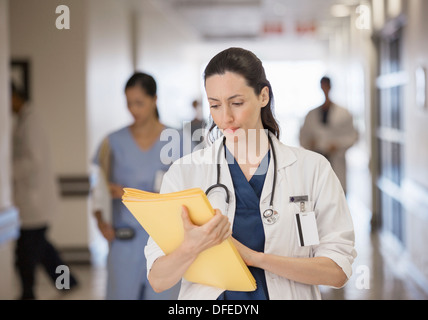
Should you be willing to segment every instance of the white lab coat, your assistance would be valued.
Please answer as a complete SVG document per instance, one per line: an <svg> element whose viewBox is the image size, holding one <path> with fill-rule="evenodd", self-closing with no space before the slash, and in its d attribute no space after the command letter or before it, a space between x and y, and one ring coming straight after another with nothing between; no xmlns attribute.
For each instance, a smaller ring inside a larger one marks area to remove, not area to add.
<svg viewBox="0 0 428 320"><path fill-rule="evenodd" d="M331 104L328 116L328 122L325 126L321 120L321 114L320 107L315 108L308 113L302 126L300 132L300 142L301 146L307 149L318 152L326 156L330 145L333 144L337 147L336 151L328 157L332 167L339 179L345 192L347 188L346 175L346 161L345 154L348 149L358 141L358 133L353 124L353 118L350 112L346 109L335 104Z"/></svg>
<svg viewBox="0 0 428 320"><path fill-rule="evenodd" d="M287 147L271 134L276 153L277 163L277 179L273 206L280 216L279 220L271 225L263 224L265 233L265 253L291 257L314 257L321 256L330 258L341 267L349 279L352 272L351 266L355 257L353 223L342 188L328 161L317 153L298 148ZM212 190L208 197L213 207L219 209L226 214L233 226L236 202L232 181L222 146L222 139L218 139L213 145L176 161L164 177L161 193L171 192L199 186L203 190L216 183L217 171L216 164L218 152L220 152L221 170L220 182L226 185L231 192L230 205L226 207L224 190L217 188ZM266 280L270 299L321 299L318 287L295 282L266 271ZM309 200L306 204L306 211L315 211L320 241L319 245L308 247L299 247L293 214L299 212L299 204L290 202L290 197L308 195ZM190 282L183 279L179 299L216 299L224 290ZM269 207L273 177L273 161L270 162L261 197L260 208L261 213ZM155 260L164 254L154 241L150 238L145 249L148 273Z"/></svg>
<svg viewBox="0 0 428 320"><path fill-rule="evenodd" d="M13 134L13 163L14 201L19 210L21 228L25 229L46 227L50 222L58 209L59 196L57 182L52 168L49 144L41 123L37 115L36 110L26 104L21 110L14 125Z"/></svg>

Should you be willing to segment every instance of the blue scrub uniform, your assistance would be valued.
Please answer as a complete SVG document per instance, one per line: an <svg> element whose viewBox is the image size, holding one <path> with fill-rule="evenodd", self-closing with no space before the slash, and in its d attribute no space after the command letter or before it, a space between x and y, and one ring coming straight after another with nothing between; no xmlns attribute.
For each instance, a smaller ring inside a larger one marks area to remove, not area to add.
<svg viewBox="0 0 428 320"><path fill-rule="evenodd" d="M261 195L270 159L270 153L269 151L254 174L248 182L233 156L225 146L225 153L233 183L236 199L236 209L232 232L234 238L251 249L260 252L264 252L265 236L259 205ZM249 269L256 281L257 285L257 289L252 292L225 291L219 296L218 300L269 300L269 298L264 270L259 268L249 267Z"/></svg>
<svg viewBox="0 0 428 320"><path fill-rule="evenodd" d="M133 228L135 236L128 240L114 239L110 244L107 266L108 279L107 284L107 299L124 299L131 300L142 299L146 300L155 299L177 299L179 289L178 285L171 289L159 294L153 291L147 279L146 261L144 251L149 236L138 222L125 206L120 199L114 199L112 204L113 222L114 228ZM156 175L161 171L166 172L170 164L163 164L160 159L161 149L169 142L158 140L149 150L143 151L137 144L128 126L113 133L108 136L111 153L111 164L110 181L123 186L153 192Z"/></svg>

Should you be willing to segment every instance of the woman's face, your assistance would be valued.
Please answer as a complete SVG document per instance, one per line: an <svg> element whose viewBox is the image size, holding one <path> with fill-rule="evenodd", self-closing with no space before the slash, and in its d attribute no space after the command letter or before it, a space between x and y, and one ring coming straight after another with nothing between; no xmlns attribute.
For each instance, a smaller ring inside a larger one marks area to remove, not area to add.
<svg viewBox="0 0 428 320"><path fill-rule="evenodd" d="M153 97L149 95L141 88L137 86L127 88L125 92L127 103L128 108L134 119L137 124L142 124L156 115L156 103L157 97Z"/></svg>
<svg viewBox="0 0 428 320"><path fill-rule="evenodd" d="M240 141L249 137L249 129L263 129L261 117L261 109L267 105L269 101L269 91L268 87L263 88L260 95L256 95L254 89L246 84L246 79L242 76L232 72L227 72L224 74L210 76L206 80L205 85L210 108L210 112L214 122L229 141Z"/></svg>

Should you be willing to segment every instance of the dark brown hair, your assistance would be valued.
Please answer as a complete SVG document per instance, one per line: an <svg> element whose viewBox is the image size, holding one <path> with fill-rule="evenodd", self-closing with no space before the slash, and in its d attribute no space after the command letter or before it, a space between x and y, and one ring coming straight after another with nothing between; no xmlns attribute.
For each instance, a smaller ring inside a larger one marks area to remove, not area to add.
<svg viewBox="0 0 428 320"><path fill-rule="evenodd" d="M144 73L140 72L136 72L130 77L125 86L125 93L128 88L134 87L138 87L142 90L148 95L154 98L157 94L157 85L155 80L151 75ZM159 119L159 114L157 106L156 107L155 113L157 118Z"/></svg>
<svg viewBox="0 0 428 320"><path fill-rule="evenodd" d="M261 116L263 127L273 133L278 139L280 135L279 126L273 114L274 101L272 89L270 83L267 79L261 60L253 53L245 49L232 47L219 53L211 59L206 68L204 74L205 83L208 77L215 75L221 75L227 72L232 72L241 75L246 79L247 85L253 88L256 95L259 95L264 87L268 87L269 91L269 102L265 107L261 109ZM208 133L211 134L216 125L213 121Z"/></svg>

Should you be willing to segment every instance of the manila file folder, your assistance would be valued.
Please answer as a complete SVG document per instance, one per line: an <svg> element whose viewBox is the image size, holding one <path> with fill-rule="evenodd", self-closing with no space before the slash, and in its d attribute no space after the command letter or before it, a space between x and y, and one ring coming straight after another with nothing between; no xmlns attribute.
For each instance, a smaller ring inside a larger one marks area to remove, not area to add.
<svg viewBox="0 0 428 320"><path fill-rule="evenodd" d="M210 220L214 215L214 211L204 192L198 188L190 189L178 192L163 194L152 193L130 188L124 188L123 203L162 250L165 254L169 254L180 245L184 237L184 232L181 215L183 204L188 208L190 218L194 224L201 225ZM256 283L254 278L230 238L218 245L201 252L185 273L184 278L189 281L232 291L255 291Z"/></svg>

